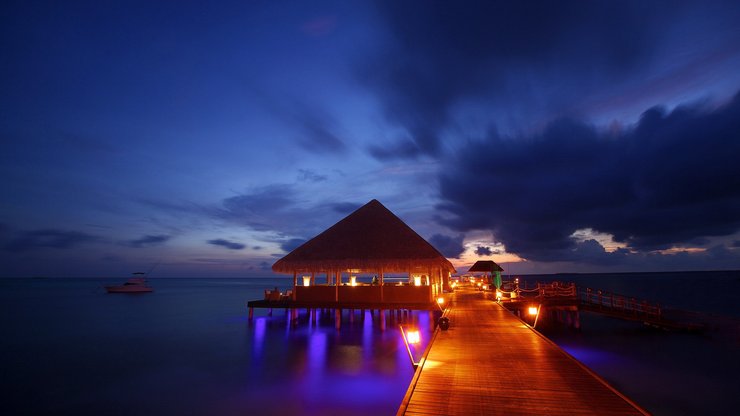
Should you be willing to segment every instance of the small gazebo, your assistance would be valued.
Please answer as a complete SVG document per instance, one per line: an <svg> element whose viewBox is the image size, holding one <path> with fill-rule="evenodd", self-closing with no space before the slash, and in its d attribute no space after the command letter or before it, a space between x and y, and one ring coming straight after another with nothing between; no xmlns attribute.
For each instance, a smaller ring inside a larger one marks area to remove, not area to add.
<svg viewBox="0 0 740 416"><path fill-rule="evenodd" d="M452 264L436 249L378 201L374 199L334 225L289 253L272 266L273 272L293 274L293 300L305 302L382 303L429 303L449 285L449 276L456 271ZM408 281L389 283L384 281L384 276L390 273L408 274ZM376 285L357 282L356 274L375 274L378 279Z"/></svg>
<svg viewBox="0 0 740 416"><path fill-rule="evenodd" d="M502 284L501 273L505 270L499 265L491 260L481 260L472 265L468 271L470 273L477 272L481 272L485 273L490 276L492 280L490 283L494 284L498 290Z"/></svg>

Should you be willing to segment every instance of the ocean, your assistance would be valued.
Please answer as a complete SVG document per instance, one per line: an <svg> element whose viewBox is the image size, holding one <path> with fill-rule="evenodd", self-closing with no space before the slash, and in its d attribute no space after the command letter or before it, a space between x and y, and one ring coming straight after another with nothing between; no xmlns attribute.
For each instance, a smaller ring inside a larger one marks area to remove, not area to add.
<svg viewBox="0 0 740 416"><path fill-rule="evenodd" d="M422 343L411 352L418 358L429 339L434 319L428 312L416 312L381 329L377 314L356 311L351 320L346 311L339 331L335 330L333 313L320 314L314 323L303 310L296 325L291 325L284 310L255 309L255 319L248 321L246 301L261 298L265 288L289 289L291 278L239 279L150 279L154 293L136 295L106 294L103 285L120 283L123 279L0 279L0 360L1 414L108 415L322 415L326 414L395 415L414 372L397 325L420 328ZM582 312L580 332L556 327L544 333L629 397L656 415L728 414L740 407L740 357L740 335L737 327L715 329L703 334L667 332ZM724 324L740 319L740 272L699 272L687 273L524 276L527 282L559 280L659 302L663 305L720 315Z"/></svg>
<svg viewBox="0 0 740 416"><path fill-rule="evenodd" d="M413 367L396 324L381 331L378 316L357 312L351 324L346 311L341 331L335 330L333 313L318 316L315 325L303 311L298 324L292 327L284 310L255 309L254 319L249 322L246 301L262 298L264 289L277 286L287 290L290 279L148 279L155 292L143 294L107 294L102 286L121 283L121 279L0 279L0 317L3 334L0 340L2 387L0 414L91 415L311 415L344 414L370 415L395 414L413 375ZM429 341L432 325L427 312L415 313L406 320L420 328L423 340Z"/></svg>

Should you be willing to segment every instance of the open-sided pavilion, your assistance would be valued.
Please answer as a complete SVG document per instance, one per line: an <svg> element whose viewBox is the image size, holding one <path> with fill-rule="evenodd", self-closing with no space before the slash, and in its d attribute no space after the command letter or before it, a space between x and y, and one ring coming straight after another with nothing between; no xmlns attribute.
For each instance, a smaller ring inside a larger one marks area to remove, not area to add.
<svg viewBox="0 0 740 416"><path fill-rule="evenodd" d="M432 304L438 294L449 288L449 276L456 271L453 266L442 254L378 201L374 199L334 225L289 253L272 266L273 272L293 274L292 302L304 306L308 304L335 305L372 304L382 308L385 304L389 309L410 304ZM359 274L377 276L377 283L362 283L357 280ZM387 282L384 277L390 274L408 276L402 281Z"/></svg>

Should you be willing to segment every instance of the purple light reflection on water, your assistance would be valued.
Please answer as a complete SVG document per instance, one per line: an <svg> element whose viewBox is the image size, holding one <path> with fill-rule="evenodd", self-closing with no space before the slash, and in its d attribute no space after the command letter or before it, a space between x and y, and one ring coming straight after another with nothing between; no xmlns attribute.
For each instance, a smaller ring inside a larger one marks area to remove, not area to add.
<svg viewBox="0 0 740 416"><path fill-rule="evenodd" d="M370 358L372 353L373 331L374 333L373 326L372 313L368 310L364 311L362 326L363 324L363 329L364 353L366 354L366 358Z"/></svg>
<svg viewBox="0 0 740 416"><path fill-rule="evenodd" d="M561 348L579 361L589 366L600 365L605 365L609 364L613 365L623 361L623 358L610 352L584 346L566 345L560 345Z"/></svg>
<svg viewBox="0 0 740 416"><path fill-rule="evenodd" d="M254 322L254 328L253 347L254 345L253 352L254 356L258 359L260 358L264 341L266 328L266 318L262 317L257 317Z"/></svg>
<svg viewBox="0 0 740 416"><path fill-rule="evenodd" d="M321 332L311 333L310 337L308 353L308 361L310 369L320 374L325 366L326 360L327 334Z"/></svg>
<svg viewBox="0 0 740 416"><path fill-rule="evenodd" d="M333 312L318 316L317 323L313 325L308 312L299 316L297 325L286 326L282 316L256 318L251 328L252 362L248 365L250 376L266 381L246 392L242 399L221 411L236 413L237 409L257 411L263 414L345 414L362 415L393 414L397 409L414 374L394 315L389 313L385 332L380 329L380 314L368 311L354 316L351 323L346 310L340 330L334 329ZM426 342L430 338L428 313L412 313L409 318L422 333ZM279 402L279 409L273 409L265 404Z"/></svg>

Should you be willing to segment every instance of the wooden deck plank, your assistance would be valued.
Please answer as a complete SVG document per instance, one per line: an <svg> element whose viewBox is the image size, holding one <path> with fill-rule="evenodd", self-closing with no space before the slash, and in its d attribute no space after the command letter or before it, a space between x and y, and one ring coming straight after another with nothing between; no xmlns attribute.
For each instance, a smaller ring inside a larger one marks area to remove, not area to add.
<svg viewBox="0 0 740 416"><path fill-rule="evenodd" d="M464 288L455 292L446 313L452 323L447 331L438 331L398 413L400 415L485 415L497 414L516 415L546 414L551 415L639 415L648 413L615 390L557 346L529 327L500 305L485 298L483 293Z"/></svg>

